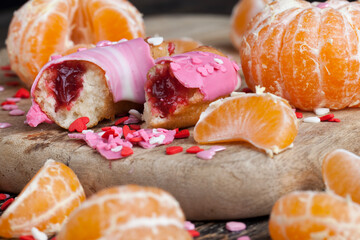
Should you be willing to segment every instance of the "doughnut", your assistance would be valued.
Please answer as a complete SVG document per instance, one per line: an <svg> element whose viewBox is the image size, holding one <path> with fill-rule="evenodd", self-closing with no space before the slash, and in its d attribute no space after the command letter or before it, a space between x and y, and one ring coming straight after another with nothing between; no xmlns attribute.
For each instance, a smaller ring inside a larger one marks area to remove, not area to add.
<svg viewBox="0 0 360 240"><path fill-rule="evenodd" d="M206 46L202 46L193 51L162 58L156 59L156 65L149 70L145 87L145 94L146 100L143 117L148 127L173 129L192 126L196 124L201 114L208 106L213 101L219 98L227 96L237 88L240 83L237 72L239 68L236 63L232 61L217 50Z"/></svg>

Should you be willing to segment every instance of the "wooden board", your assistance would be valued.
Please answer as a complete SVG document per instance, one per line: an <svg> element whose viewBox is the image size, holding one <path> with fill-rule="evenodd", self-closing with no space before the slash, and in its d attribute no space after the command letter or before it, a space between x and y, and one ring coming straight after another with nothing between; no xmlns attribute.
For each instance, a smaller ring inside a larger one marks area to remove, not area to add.
<svg viewBox="0 0 360 240"><path fill-rule="evenodd" d="M189 220L239 219L269 214L273 203L281 196L291 191L305 189L323 189L323 184L320 170L322 157L335 148L344 148L360 154L360 147L356 140L358 136L360 109L348 109L335 112L336 117L341 119L342 123L322 123L316 124L300 123L299 133L294 142L294 147L272 158L246 143L226 144L226 151L220 152L211 160L206 161L196 158L196 156L183 153L171 156L165 155L165 145L151 150L135 148L135 154L125 159L109 162L82 142L68 138L68 132L55 125L43 124L34 129L24 124L25 116L10 117L6 111L0 111L0 122L11 122L13 127L0 130L0 191L19 192L48 158L63 162L69 166L76 172L88 195L108 186L132 183L160 187L172 193L179 201ZM237 52L232 48L228 38L229 30L229 21L228 17L196 16L165 16L146 19L148 35L157 33L169 38L186 36L191 37L223 50L238 59ZM0 102L14 94L19 87L6 87L6 91L0 92ZM180 145L185 148L196 144L191 136L190 139L177 140L171 145ZM23 100L18 104L20 109L27 110L30 106L30 100ZM7 64L6 53L3 49L0 58L0 65ZM4 78L1 73L0 85L4 85L5 81L14 79ZM114 123L108 121L100 124L96 129ZM314 113L305 113L305 116L314 116ZM204 146L205 150L211 146Z"/></svg>

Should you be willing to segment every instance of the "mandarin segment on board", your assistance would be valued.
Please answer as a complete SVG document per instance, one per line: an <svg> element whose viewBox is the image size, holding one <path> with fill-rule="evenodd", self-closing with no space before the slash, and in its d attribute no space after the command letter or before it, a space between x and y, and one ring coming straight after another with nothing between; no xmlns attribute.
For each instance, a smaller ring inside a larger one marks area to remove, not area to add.
<svg viewBox="0 0 360 240"><path fill-rule="evenodd" d="M271 157L273 153L278 153L290 147L297 134L298 128L298 123L295 113L286 100L269 93L253 94L240 94L213 102L206 111L201 114L200 119L196 125L194 131L194 138L196 142L203 144L209 144L223 142L245 141L250 143L256 147L266 151Z"/></svg>
<svg viewBox="0 0 360 240"><path fill-rule="evenodd" d="M355 203L360 203L360 183L359 179L360 173L360 157L346 150L342 149L336 149L325 156L322 163L322 173L325 184L328 189L336 194L346 198L349 196Z"/></svg>
<svg viewBox="0 0 360 240"><path fill-rule="evenodd" d="M240 54L243 71L247 85L254 91L255 85L264 86L270 92L285 98L295 107L304 110L312 110L322 107L334 109L342 109L348 107L358 107L360 102L360 80L359 76L360 58L360 52L358 47L360 43L358 30L360 26L360 2L349 2L345 0L332 0L322 3L316 2L312 4L303 0L278 0L273 2L255 17L248 27L241 43Z"/></svg>
<svg viewBox="0 0 360 240"><path fill-rule="evenodd" d="M87 200L77 209L72 214L55 239L60 240L97 239L150 239L162 240L169 239L192 239L184 227L185 217L177 201L169 194L161 189L149 187L143 187L135 185L127 185L125 186L113 187L102 190L92 196Z"/></svg>
<svg viewBox="0 0 360 240"><path fill-rule="evenodd" d="M61 53L66 53L68 49L77 49L84 46L94 44L101 40L118 41L124 38L131 39L139 37L144 37L144 26L142 16L134 6L126 0L50 0L46 1L36 0L30 0L23 5L19 10L15 12L9 28L6 44L12 70L30 87L41 67L46 63L51 55Z"/></svg>
<svg viewBox="0 0 360 240"><path fill-rule="evenodd" d="M15 200L4 212L0 218L0 237L11 238L19 237L22 235L31 235L31 229L34 227L48 235L52 235L60 230L61 226L72 211L78 207L85 199L85 193L76 175L70 168L63 164L52 160L47 160L45 164L24 188Z"/></svg>
<svg viewBox="0 0 360 240"><path fill-rule="evenodd" d="M356 240L360 239L360 205L351 201L330 193L320 192L302 191L304 192L294 192L281 197L275 204L272 209L269 222L270 237L274 240L294 240L315 239L330 240L337 239Z"/></svg>
<svg viewBox="0 0 360 240"><path fill-rule="evenodd" d="M240 0L233 8L231 18L231 27L230 38L234 46L238 49L240 48L241 41L244 34L248 25L252 19L254 17L265 8L266 4L272 2L272 0Z"/></svg>

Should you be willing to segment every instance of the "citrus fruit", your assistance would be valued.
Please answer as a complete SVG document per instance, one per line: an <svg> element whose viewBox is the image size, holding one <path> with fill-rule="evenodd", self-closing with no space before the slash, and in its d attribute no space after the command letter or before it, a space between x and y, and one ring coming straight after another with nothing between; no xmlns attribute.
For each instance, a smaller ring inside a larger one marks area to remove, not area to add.
<svg viewBox="0 0 360 240"><path fill-rule="evenodd" d="M360 206L357 204L331 193L303 191L304 192L294 192L281 197L275 204L272 209L269 222L270 235L273 240L293 240L316 239L326 240L335 239L342 239L351 240L360 239Z"/></svg>
<svg viewBox="0 0 360 240"><path fill-rule="evenodd" d="M303 0L278 0L271 3L251 21L244 35L240 49L241 64L247 85L254 91L256 85L264 86L268 91L286 99L297 108L308 111L323 107L334 109L341 109L347 107L358 107L360 102L360 79L358 74L360 65L360 52L358 47L360 42L357 30L360 26L360 2L350 2L343 0L312 4Z"/></svg>
<svg viewBox="0 0 360 240"><path fill-rule="evenodd" d="M295 113L286 100L269 93L253 94L241 94L213 102L206 111L201 114L200 119L197 123L194 130L194 138L196 142L204 144L224 142L245 141L250 143L256 147L264 150L270 155L281 152L290 146L296 137L298 129L298 123Z"/></svg>
<svg viewBox="0 0 360 240"><path fill-rule="evenodd" d="M325 156L322 163L322 171L323 179L327 188L332 191L336 194L345 197L350 196L353 201L360 204L360 183L358 179L360 175L360 157L346 150L342 149L336 149Z"/></svg>
<svg viewBox="0 0 360 240"><path fill-rule="evenodd" d="M48 235L58 232L61 226L71 212L80 205L85 198L85 193L77 177L70 168L63 164L49 159L44 165L25 187L11 205L5 210L0 218L0 237L13 238L23 235L31 235L31 228L35 227Z"/></svg>
<svg viewBox="0 0 360 240"><path fill-rule="evenodd" d="M58 53L62 53L78 44L94 44L102 40L117 41L123 38L131 39L144 36L144 28L142 16L132 4L126 0L30 0L23 5L18 11L16 11L9 27L8 36L6 41L7 49L12 70L30 87L42 66L47 62L52 54Z"/></svg>
<svg viewBox="0 0 360 240"><path fill-rule="evenodd" d="M92 196L71 214L67 222L56 237L57 240L100 239L191 239L190 234L184 229L185 217L177 201L171 195L164 191L157 188L147 187L143 187L135 185L127 185L125 186L113 187L102 190Z"/></svg>
<svg viewBox="0 0 360 240"><path fill-rule="evenodd" d="M231 16L231 28L230 37L233 44L239 50L242 38L247 26L250 22L253 17L264 9L267 3L269 3L273 0L240 0L233 8Z"/></svg>

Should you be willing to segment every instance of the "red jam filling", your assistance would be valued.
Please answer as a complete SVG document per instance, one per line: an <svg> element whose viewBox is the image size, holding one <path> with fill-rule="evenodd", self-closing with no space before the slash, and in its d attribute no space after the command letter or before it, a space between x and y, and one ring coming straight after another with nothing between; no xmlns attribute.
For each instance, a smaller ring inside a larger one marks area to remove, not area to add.
<svg viewBox="0 0 360 240"><path fill-rule="evenodd" d="M147 83L146 90L149 97L149 100L152 105L152 107L157 109L161 113L162 117L166 117L171 114L175 111L178 105L184 105L188 104L188 96L189 89L183 86L173 75L170 71L168 65L161 65L156 67L156 74L149 79L151 80Z"/></svg>
<svg viewBox="0 0 360 240"><path fill-rule="evenodd" d="M86 69L84 65L76 61L67 61L62 63L53 65L49 68L51 72L52 79L51 80L50 88L56 100L55 113L61 108L66 107L68 111L71 109L71 103L78 98L83 87L83 81L82 77L85 73Z"/></svg>
<svg viewBox="0 0 360 240"><path fill-rule="evenodd" d="M170 55L174 54L175 50L175 44L173 42L169 42L168 45L168 51L169 55Z"/></svg>

